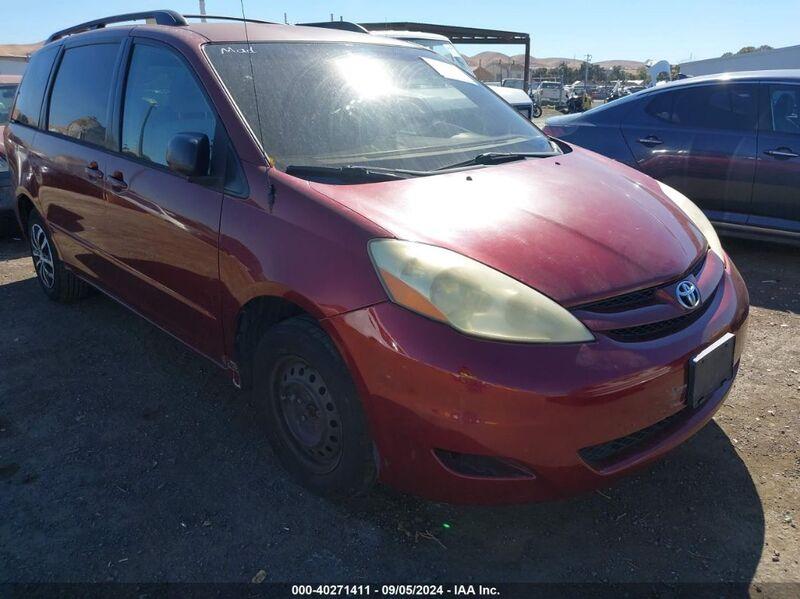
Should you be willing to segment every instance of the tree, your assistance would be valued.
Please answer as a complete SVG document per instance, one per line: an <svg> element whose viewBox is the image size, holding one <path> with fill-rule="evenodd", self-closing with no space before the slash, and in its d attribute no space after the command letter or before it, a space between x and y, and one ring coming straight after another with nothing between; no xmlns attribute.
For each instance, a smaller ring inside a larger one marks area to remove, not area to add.
<svg viewBox="0 0 800 599"><path fill-rule="evenodd" d="M738 55L745 54L761 51L770 50L775 49L768 45L762 45L757 48L753 46L747 46L743 47L734 54ZM725 52L722 56L722 58L729 58L735 55L731 52Z"/></svg>

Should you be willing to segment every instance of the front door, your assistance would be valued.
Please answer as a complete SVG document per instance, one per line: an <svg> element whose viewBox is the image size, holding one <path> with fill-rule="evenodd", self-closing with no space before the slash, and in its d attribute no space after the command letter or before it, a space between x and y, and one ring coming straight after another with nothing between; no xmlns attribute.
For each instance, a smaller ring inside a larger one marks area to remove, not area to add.
<svg viewBox="0 0 800 599"><path fill-rule="evenodd" d="M749 210L755 169L757 104L757 85L748 83L715 83L706 85L679 86L645 95L624 120L622 130L639 168L647 174L681 191L707 213L712 220L745 223Z"/></svg>
<svg viewBox="0 0 800 599"><path fill-rule="evenodd" d="M106 249L120 266L115 292L140 313L208 356L218 358L222 353L218 251L219 225L223 198L221 179L214 177L219 161L215 159L218 128L216 115L187 63L174 51L162 45L136 41L132 47L122 102L121 151L109 157L106 169L108 204L106 227L114 235L106 243ZM167 149L171 139L180 132L206 135L212 145L212 160L205 178L190 179L171 170L167 162Z"/></svg>
<svg viewBox="0 0 800 599"><path fill-rule="evenodd" d="M800 233L800 85L780 83L762 85L762 115L759 134L757 170L749 225Z"/></svg>

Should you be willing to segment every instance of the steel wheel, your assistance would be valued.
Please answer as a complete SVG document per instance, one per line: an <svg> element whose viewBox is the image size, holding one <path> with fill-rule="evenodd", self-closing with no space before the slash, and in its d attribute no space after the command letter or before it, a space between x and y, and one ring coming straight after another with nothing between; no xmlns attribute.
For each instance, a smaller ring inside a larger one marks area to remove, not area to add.
<svg viewBox="0 0 800 599"><path fill-rule="evenodd" d="M285 436L295 454L311 469L317 473L322 474L330 472L336 468L341 458L342 450L342 420L335 400L331 395L328 387L319 372L302 359L295 356L287 356L277 364L273 372L273 405Z"/></svg>
<svg viewBox="0 0 800 599"><path fill-rule="evenodd" d="M55 272L52 252L50 246L47 236L43 228L36 222L31 228L31 234L30 238L32 257L37 275L44 286L48 289L52 289L55 283Z"/></svg>

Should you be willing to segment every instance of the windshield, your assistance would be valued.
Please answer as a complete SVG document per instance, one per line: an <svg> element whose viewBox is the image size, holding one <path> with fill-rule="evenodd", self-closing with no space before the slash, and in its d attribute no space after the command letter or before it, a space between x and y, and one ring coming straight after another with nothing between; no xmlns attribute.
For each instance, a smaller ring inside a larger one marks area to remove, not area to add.
<svg viewBox="0 0 800 599"><path fill-rule="evenodd" d="M8 123L13 102L17 87L17 84L8 84L4 85L0 85L0 125L4 125Z"/></svg>
<svg viewBox="0 0 800 599"><path fill-rule="evenodd" d="M362 44L254 42L249 53L245 44L208 44L205 51L268 155L284 170L288 166L340 166L359 165L427 171L442 168L486 152L549 153L556 151L540 131L487 88L450 63L425 50L416 48Z"/></svg>
<svg viewBox="0 0 800 599"><path fill-rule="evenodd" d="M418 44L430 49L446 59L454 63L468 73L472 74L473 72L469 65L464 58L451 42L442 40L422 39L403 39L406 41Z"/></svg>

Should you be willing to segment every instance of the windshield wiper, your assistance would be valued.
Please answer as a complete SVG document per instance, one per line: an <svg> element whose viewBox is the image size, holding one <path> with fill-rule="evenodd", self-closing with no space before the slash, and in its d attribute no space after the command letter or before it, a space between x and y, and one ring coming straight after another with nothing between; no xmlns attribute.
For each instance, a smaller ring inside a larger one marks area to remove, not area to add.
<svg viewBox="0 0 800 599"><path fill-rule="evenodd" d="M427 171L419 171L355 165L337 167L318 165L288 165L284 171L288 174L302 178L312 178L335 179L345 181L381 181L405 179L420 176L427 176L434 173Z"/></svg>
<svg viewBox="0 0 800 599"><path fill-rule="evenodd" d="M557 154L553 152L529 152L525 153L499 152L487 152L479 154L472 158L461 162L445 166L438 169L439 171L474 165L485 165L498 164L530 158L541 158L553 156Z"/></svg>

